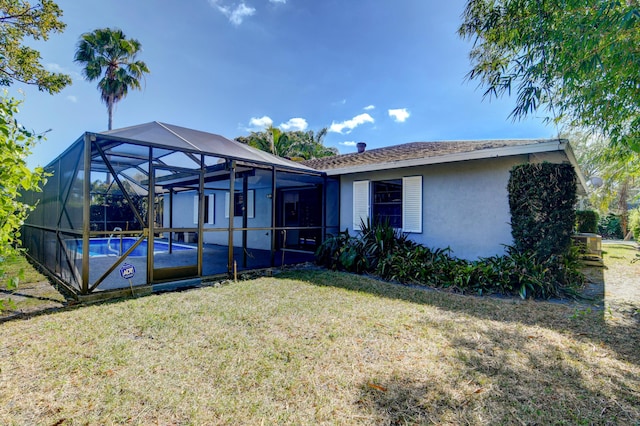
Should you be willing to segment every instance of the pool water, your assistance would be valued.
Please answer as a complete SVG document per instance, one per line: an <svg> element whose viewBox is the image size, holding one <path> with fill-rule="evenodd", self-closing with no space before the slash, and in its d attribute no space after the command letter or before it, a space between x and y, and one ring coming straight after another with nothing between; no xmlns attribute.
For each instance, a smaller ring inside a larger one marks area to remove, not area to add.
<svg viewBox="0 0 640 426"><path fill-rule="evenodd" d="M112 238L91 238L89 244L89 257L108 256L118 256L126 252L137 240L137 238L126 237L121 239L116 237ZM130 255L130 257L147 257L148 240L144 240L136 247ZM161 253L165 253L169 251L169 246L168 242L160 241L154 241L154 254ZM196 250L196 247L173 243L171 248L174 252L179 251ZM82 255L82 248L80 244L77 249L78 254Z"/></svg>

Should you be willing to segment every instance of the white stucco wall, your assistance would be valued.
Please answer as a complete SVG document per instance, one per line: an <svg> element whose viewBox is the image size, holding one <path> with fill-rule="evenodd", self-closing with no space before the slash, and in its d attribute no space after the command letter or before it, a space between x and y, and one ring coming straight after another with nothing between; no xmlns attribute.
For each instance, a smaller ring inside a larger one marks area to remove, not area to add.
<svg viewBox="0 0 640 426"><path fill-rule="evenodd" d="M194 214L194 204L193 199L195 192L190 191L173 195L174 209L173 227L197 228L197 224L193 222ZM271 227L271 199L266 196L271 192L270 188L255 188L254 201L255 210L253 218L248 218L248 227ZM225 207L225 194L229 191L205 190L206 195L215 194L215 217L214 224L204 223L204 229L228 229L229 221ZM271 246L271 235L269 231L248 231L247 240L247 248L270 250ZM228 244L228 232L204 232L204 243L226 245ZM169 196L164 198L164 226L169 228ZM242 246L242 232L237 230L234 234L234 247ZM242 227L242 217L234 217L234 227Z"/></svg>
<svg viewBox="0 0 640 426"><path fill-rule="evenodd" d="M352 232L352 216L353 204L352 200L353 182L357 180L372 180L394 179L410 176L423 175L423 232L419 234L409 234L411 239L430 248L451 248L455 257L473 259L504 253L503 244L512 244L507 187L510 170L513 166L528 161L525 156L470 161L346 175L341 176L340 215L340 228L343 232L347 228Z"/></svg>

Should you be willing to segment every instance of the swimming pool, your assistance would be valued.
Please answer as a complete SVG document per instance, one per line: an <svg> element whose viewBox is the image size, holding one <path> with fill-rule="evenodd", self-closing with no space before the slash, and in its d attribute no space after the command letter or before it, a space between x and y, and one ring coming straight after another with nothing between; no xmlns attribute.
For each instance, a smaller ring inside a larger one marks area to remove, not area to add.
<svg viewBox="0 0 640 426"><path fill-rule="evenodd" d="M89 257L108 256L118 256L126 252L138 239L130 237L119 238L115 237L111 238L91 238L89 244ZM129 256L132 257L147 257L148 240L144 240L135 248ZM169 244L165 241L154 241L154 254L169 252ZM172 243L172 249L174 252L179 251L196 250L196 247L180 244ZM82 256L82 247L80 244L77 249L78 254Z"/></svg>

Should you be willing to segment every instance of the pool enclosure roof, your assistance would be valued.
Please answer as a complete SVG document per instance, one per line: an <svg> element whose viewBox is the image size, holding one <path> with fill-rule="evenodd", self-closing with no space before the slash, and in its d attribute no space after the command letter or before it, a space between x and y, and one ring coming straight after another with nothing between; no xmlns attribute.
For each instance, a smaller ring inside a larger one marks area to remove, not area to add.
<svg viewBox="0 0 640 426"><path fill-rule="evenodd" d="M114 130L96 133L87 133L102 149L109 160L110 166L117 172L139 166L149 160L149 154L148 147L154 147L153 159L162 163L162 158L179 151L195 156L201 154L239 161L250 164L275 166L282 169L318 174L316 170L296 162L264 152L236 141L228 139L220 135L154 121L147 123ZM96 172L109 172L107 164L99 164L93 163L92 170ZM92 152L92 157L96 159L98 152ZM81 138L77 143L83 143ZM192 158L197 162L196 157Z"/></svg>

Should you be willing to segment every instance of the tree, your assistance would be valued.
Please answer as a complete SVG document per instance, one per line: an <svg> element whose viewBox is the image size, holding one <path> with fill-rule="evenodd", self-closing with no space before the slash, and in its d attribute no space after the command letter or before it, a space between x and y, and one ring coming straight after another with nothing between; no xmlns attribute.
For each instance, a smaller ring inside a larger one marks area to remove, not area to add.
<svg viewBox="0 0 640 426"><path fill-rule="evenodd" d="M571 140L574 147L577 160L584 175L591 184L589 195L589 202L603 217L612 212L620 216L623 234L627 233L628 215L628 206L640 197L640 156L623 145L612 146L606 138L593 135L589 135L579 132L574 132L564 136Z"/></svg>
<svg viewBox="0 0 640 426"><path fill-rule="evenodd" d="M20 200L22 191L40 191L40 185L46 177L42 168L31 170L26 166L26 158L30 153L32 148L43 136L34 134L18 124L15 118L20 102L10 97L5 91L0 97L0 279L6 280L5 288L12 289L16 288L19 276L6 276L3 266L3 260L10 256L17 254L20 235L20 228L32 207ZM66 25L59 20L63 11L51 0L43 0L32 5L28 2L19 0L0 0L0 86L10 86L16 82L35 85L42 91L52 94L58 92L72 81L67 75L47 71L40 62L41 58L38 51L22 44L24 39L47 40L50 33L62 32ZM10 303L0 298L0 312Z"/></svg>
<svg viewBox="0 0 640 426"><path fill-rule="evenodd" d="M468 75L469 80L478 80L485 89L485 97L497 97L517 91L517 101L511 117L519 120L544 106L555 120L566 120L575 128L582 128L607 136L613 145L622 144L640 153L640 74L637 67L640 62L640 11L637 0L618 1L586 0L468 0L459 31L462 38L474 40L470 56L472 68Z"/></svg>
<svg viewBox="0 0 640 426"><path fill-rule="evenodd" d="M82 35L78 44L74 59L76 63L84 64L83 75L89 81L98 80L98 88L101 94L102 101L106 104L108 112L108 130L112 129L113 106L128 95L129 89L141 89L140 81L149 70L145 62L136 59L141 49L140 41L133 39L128 39L120 29L103 28Z"/></svg>
<svg viewBox="0 0 640 426"><path fill-rule="evenodd" d="M328 130L326 127L315 133L311 130L305 132L299 131L292 132L289 137L299 142L301 149L302 157L307 160L310 159L338 155L338 150L333 147L328 147L324 145L324 138L326 135Z"/></svg>
<svg viewBox="0 0 640 426"><path fill-rule="evenodd" d="M0 0L0 85L9 86L16 82L20 82L35 85L41 90L52 94L58 92L72 81L66 74L48 72L41 63L40 53L36 50L23 45L24 38L28 37L37 40L47 40L51 32L55 33L62 32L66 26L58 19L63 15L61 10L52 0L43 0L32 5L28 2L19 0Z"/></svg>
<svg viewBox="0 0 640 426"><path fill-rule="evenodd" d="M326 128L321 129L317 134L312 131L293 131L285 132L277 128L271 126L260 132L252 132L248 137L237 137L236 140L249 145L253 147L278 156L300 161L334 155L339 152L334 148L324 146L323 139L327 132Z"/></svg>
<svg viewBox="0 0 640 426"><path fill-rule="evenodd" d="M42 139L42 135L36 135L22 127L14 117L18 112L19 101L9 98L6 93L0 97L0 278L5 278L2 264L4 259L20 252L15 248L19 243L20 229L29 212L34 208L21 201L20 197L23 191L40 191L40 185L46 177L43 169L39 167L32 171L26 165L26 158L35 144ZM18 277L9 277L6 286L9 290L17 286ZM5 308L5 301L0 299L0 312Z"/></svg>
<svg viewBox="0 0 640 426"><path fill-rule="evenodd" d="M270 126L262 132L252 132L250 136L246 139L246 143L251 146L260 150L279 156L289 156L292 152L291 142L286 134L279 129L272 126Z"/></svg>

